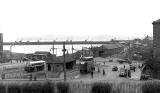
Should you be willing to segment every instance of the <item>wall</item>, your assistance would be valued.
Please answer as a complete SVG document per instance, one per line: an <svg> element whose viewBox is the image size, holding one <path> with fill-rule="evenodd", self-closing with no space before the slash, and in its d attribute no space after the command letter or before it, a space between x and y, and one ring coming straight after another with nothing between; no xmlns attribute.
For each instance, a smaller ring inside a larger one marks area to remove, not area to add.
<svg viewBox="0 0 160 93"><path fill-rule="evenodd" d="M152 23L153 25L153 42L154 54L154 58L155 58L158 59L156 58L160 59L160 42L159 44L160 40L160 22L158 21L156 21Z"/></svg>
<svg viewBox="0 0 160 93"><path fill-rule="evenodd" d="M3 35L4 34L0 33L0 63L3 62Z"/></svg>

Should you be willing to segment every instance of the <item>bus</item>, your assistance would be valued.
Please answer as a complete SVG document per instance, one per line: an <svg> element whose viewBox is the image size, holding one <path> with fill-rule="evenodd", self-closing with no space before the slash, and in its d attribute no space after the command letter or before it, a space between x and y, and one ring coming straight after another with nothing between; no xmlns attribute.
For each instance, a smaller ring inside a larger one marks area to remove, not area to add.
<svg viewBox="0 0 160 93"><path fill-rule="evenodd" d="M26 72L35 72L44 70L45 68L46 61L41 60L39 61L31 61L27 62L27 63L24 69L25 69Z"/></svg>

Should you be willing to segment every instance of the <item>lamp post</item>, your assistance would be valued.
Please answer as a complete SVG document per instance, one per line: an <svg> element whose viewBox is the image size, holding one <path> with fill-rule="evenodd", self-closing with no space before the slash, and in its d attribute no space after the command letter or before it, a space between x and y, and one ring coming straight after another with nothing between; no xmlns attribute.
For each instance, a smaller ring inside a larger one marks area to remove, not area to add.
<svg viewBox="0 0 160 93"><path fill-rule="evenodd" d="M63 48L62 52L63 50L63 55L64 59L63 62L64 62L63 66L64 76L64 82L66 82L66 68L65 55L65 50L66 52L65 46L65 42L63 42Z"/></svg>
<svg viewBox="0 0 160 93"><path fill-rule="evenodd" d="M16 46L12 44L10 47L10 52L11 64L12 62L12 46Z"/></svg>

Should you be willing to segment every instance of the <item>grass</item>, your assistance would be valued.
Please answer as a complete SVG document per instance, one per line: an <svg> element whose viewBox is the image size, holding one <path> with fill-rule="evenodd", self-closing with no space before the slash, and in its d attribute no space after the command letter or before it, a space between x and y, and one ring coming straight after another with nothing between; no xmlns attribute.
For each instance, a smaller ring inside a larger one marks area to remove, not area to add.
<svg viewBox="0 0 160 93"><path fill-rule="evenodd" d="M20 85L16 84L10 84L8 87L8 93L21 93L21 89Z"/></svg>
<svg viewBox="0 0 160 93"><path fill-rule="evenodd" d="M6 88L4 84L0 84L0 93L6 93Z"/></svg>
<svg viewBox="0 0 160 93"><path fill-rule="evenodd" d="M22 93L43 93L42 90L42 84L40 83L28 83L30 84L26 84L22 85Z"/></svg>
<svg viewBox="0 0 160 93"><path fill-rule="evenodd" d="M57 86L57 93L69 93L69 84L65 82L58 82L56 86Z"/></svg>
<svg viewBox="0 0 160 93"><path fill-rule="evenodd" d="M6 83L0 84L0 93L160 93L160 82L158 81L146 81L138 82L134 81L126 82L125 81L121 82L115 82L101 81L93 83L85 82L65 82L67 83L62 82L58 82L56 83L52 81L53 82L38 82L18 83L20 82L14 83Z"/></svg>
<svg viewBox="0 0 160 93"><path fill-rule="evenodd" d="M112 85L109 83L95 82L97 83L94 83L92 84L91 93L110 93L111 91Z"/></svg>
<svg viewBox="0 0 160 93"><path fill-rule="evenodd" d="M160 93L160 83L158 82L147 82L143 84L142 88L142 92L145 93Z"/></svg>

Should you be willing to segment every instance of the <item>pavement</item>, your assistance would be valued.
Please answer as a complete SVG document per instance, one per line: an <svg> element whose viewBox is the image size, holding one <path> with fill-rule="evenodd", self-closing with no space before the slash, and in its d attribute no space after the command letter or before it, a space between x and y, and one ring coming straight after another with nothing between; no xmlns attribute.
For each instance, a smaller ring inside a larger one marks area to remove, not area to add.
<svg viewBox="0 0 160 93"><path fill-rule="evenodd" d="M109 59L111 58L95 58L95 63L96 67L94 73L93 78L92 78L90 73L86 74L81 74L80 75L79 70L75 70L73 71L67 72L67 80L70 81L82 81L86 82L105 81L114 81L112 82L119 81L117 82L122 81L139 80L140 78L141 71L138 68L135 73L132 70L131 77L132 78L119 77L119 71L112 71L112 66L117 66L119 70L119 68L123 68L125 64L125 68L128 68L129 70L129 64L127 63L120 64L116 61L120 58L113 58L113 62L109 62ZM16 67L17 65L20 67L26 66L25 65L25 63L13 63L11 64L2 64L0 65L0 69L3 69L6 65L7 67L14 66ZM64 77L64 75L62 72L59 78L47 78L48 80L59 81L63 81ZM14 78L16 79L5 79L5 81L10 80L16 81L18 80L23 81L27 81L30 79L24 79L16 78L18 79ZM42 81L47 79L43 78L39 79L36 80L38 81ZM103 75L103 68L105 72L105 75ZM22 75L24 74L23 70L19 70L22 71ZM100 70L100 72L98 72L98 67ZM11 76L14 76L12 72L10 73L12 73ZM17 72L13 71L13 72L18 73L20 72Z"/></svg>
<svg viewBox="0 0 160 93"><path fill-rule="evenodd" d="M118 68L123 68L125 64L125 68L129 69L130 67L128 63L119 64L117 61L118 58L113 58L113 62L109 62L109 58L97 58L95 59L96 63L96 68L94 72L93 78L92 78L90 73L88 74L82 74L77 78L71 81L79 81L90 82L95 81L93 82L98 81L114 81L112 82L117 81L125 81L136 80L140 80L140 77L141 73L140 69L137 69L134 73L132 70L131 74L131 78L119 77L119 71L112 71L112 67L115 66L119 67L117 68L120 69ZM103 75L103 68L105 72L105 75ZM98 72L98 67L100 70L100 72Z"/></svg>

